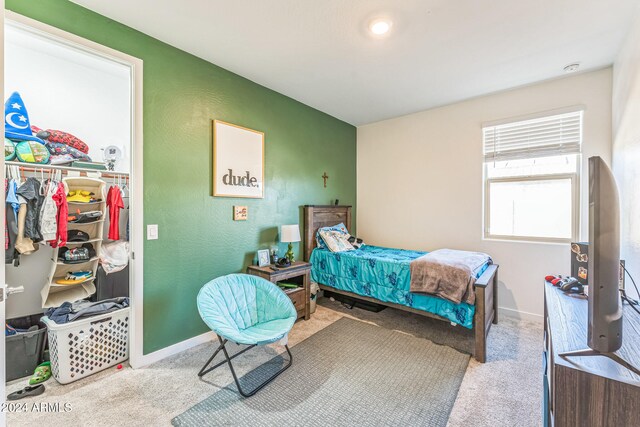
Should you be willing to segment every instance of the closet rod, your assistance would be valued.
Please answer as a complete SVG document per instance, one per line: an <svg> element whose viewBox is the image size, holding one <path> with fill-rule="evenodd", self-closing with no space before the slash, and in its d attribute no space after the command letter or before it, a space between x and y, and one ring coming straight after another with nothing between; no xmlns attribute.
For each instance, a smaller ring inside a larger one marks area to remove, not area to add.
<svg viewBox="0 0 640 427"><path fill-rule="evenodd" d="M76 167L61 166L44 164L40 165L30 164L26 167L24 162L5 161L5 166L17 166L22 170L28 172L38 172L42 170L54 169L64 171L71 171L84 172L86 177L88 173L98 173L100 177L107 178L116 178L120 176L128 177L130 173L102 170L98 170Z"/></svg>

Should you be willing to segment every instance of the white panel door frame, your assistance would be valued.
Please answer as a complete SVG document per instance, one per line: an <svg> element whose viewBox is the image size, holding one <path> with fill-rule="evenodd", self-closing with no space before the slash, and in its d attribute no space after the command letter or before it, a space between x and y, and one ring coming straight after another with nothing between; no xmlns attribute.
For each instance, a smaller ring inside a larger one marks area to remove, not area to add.
<svg viewBox="0 0 640 427"><path fill-rule="evenodd" d="M130 214L132 218L130 222L130 244L131 248L130 267L130 289L131 305L130 334L130 363L133 368L143 367L143 280L144 219L143 202L144 197L143 188L143 64L142 60L59 29L24 16L10 11L5 11L5 24L13 25L55 41L59 43L121 64L130 68L131 76L131 167ZM4 268L1 277L4 285Z"/></svg>
<svg viewBox="0 0 640 427"><path fill-rule="evenodd" d="M0 404L3 408L6 400L6 359L5 338L3 333L3 337L0 341ZM5 274L5 268L0 268L0 290L2 294L0 297L0 322L5 325L5 303L6 297ZM0 71L4 69L4 24L0 29ZM0 427L6 426L6 418L5 411L0 411ZM1 100L5 100L4 93L4 71L3 70L0 89ZM0 0L0 15L4 23L4 0ZM5 193L0 191L0 196L1 206L5 207ZM6 208L0 209L0 219L4 224ZM4 248L5 242L5 237L4 233L0 233L1 236L0 241L1 247ZM0 156L0 168L4 172L4 156ZM0 127L4 138L4 119Z"/></svg>

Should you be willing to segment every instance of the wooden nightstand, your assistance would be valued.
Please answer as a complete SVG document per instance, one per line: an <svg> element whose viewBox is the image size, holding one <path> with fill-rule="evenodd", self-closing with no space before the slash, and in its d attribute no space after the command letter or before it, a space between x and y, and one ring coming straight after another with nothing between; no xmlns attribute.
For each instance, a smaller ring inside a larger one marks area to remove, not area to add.
<svg viewBox="0 0 640 427"><path fill-rule="evenodd" d="M274 283L281 282L294 283L298 284L299 288L283 290L292 301L298 313L298 318L310 319L310 274L311 264L306 262L296 261L286 268L278 268L277 272L269 268L273 266L260 267L253 265L247 267L247 273L253 275L259 276Z"/></svg>

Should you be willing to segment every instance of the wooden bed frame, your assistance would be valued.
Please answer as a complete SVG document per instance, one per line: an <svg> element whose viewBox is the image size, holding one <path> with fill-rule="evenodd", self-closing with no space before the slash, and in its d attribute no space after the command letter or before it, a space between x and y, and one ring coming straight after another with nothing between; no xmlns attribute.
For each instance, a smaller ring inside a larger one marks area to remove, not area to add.
<svg viewBox="0 0 640 427"><path fill-rule="evenodd" d="M476 308L473 323L473 328L475 347L473 355L475 359L482 363L486 362L487 352L487 336L492 324L498 322L497 308L498 298L497 292L498 276L498 265L492 263L475 282L476 302ZM309 261L312 252L315 247L315 235L318 228L344 223L347 229L351 230L351 206L323 205L305 205L304 210L304 261ZM450 323L451 321L435 314L398 304L381 301L377 299L337 289L319 283L320 288L359 299L395 308L417 314L445 321Z"/></svg>

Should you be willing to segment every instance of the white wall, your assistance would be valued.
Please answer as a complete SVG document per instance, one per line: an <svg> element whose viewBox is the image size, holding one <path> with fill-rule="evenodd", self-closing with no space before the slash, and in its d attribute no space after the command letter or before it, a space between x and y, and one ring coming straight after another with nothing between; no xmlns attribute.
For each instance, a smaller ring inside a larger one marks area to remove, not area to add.
<svg viewBox="0 0 640 427"><path fill-rule="evenodd" d="M118 163L118 171L129 172L130 162L130 71L128 67L64 46L11 26L6 26L4 89L6 97L15 91L20 93L28 111L31 124L44 129L50 128L69 132L84 141L89 147L89 154L93 161L103 162L102 149L110 145L117 145L127 157Z"/></svg>
<svg viewBox="0 0 640 427"><path fill-rule="evenodd" d="M507 313L526 318L538 318L543 312L543 277L555 273L570 274L570 250L567 244L550 244L483 240L483 184L482 123L577 105L585 106L581 203L583 218L587 219L587 190L588 165L586 159L593 155L600 155L609 163L611 155L611 69L607 68L482 97L451 105L359 127L358 132L357 214L358 234L371 244L412 249L432 250L443 247L488 252L500 266L499 306ZM581 227L581 239L587 238L587 221Z"/></svg>
<svg viewBox="0 0 640 427"><path fill-rule="evenodd" d="M639 12L614 64L613 71L613 93L612 102L614 140L613 145L613 167L620 193L622 212L621 232L622 234L621 257L626 260L626 266L630 272L636 279L640 279L640 222L637 217L640 210L640 68L640 12ZM631 285L626 288L633 294Z"/></svg>

